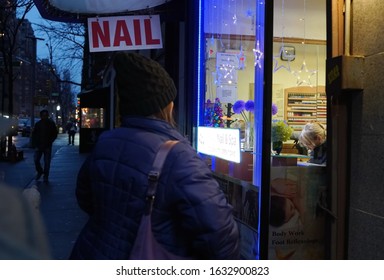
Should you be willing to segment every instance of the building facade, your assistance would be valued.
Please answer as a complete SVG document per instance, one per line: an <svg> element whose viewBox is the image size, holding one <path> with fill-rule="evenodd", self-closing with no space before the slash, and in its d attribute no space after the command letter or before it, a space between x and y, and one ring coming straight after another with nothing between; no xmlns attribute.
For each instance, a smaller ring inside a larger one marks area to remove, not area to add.
<svg viewBox="0 0 384 280"><path fill-rule="evenodd" d="M329 153L326 170L325 192L318 196L319 200L311 201L313 207L319 206L327 218L324 257L332 259L383 259L384 249L382 242L384 214L381 172L381 145L384 130L381 106L383 102L381 90L383 86L381 63L382 57L381 14L384 8L382 1L345 0L301 1L207 1L183 1L182 10L186 17L173 25L174 31L168 39L179 41L170 43L165 51L165 65L175 79L180 92L178 101L183 130L196 145L196 125L203 122L207 96L217 98L217 84L225 86L225 91L219 90L222 98L238 91L240 97L262 103L257 120L263 120L263 129L257 131L254 140L263 135L262 142L254 142L253 153L262 160L265 167L257 176L266 177L259 184L253 175L251 184L243 184L250 188L257 187L268 193L256 201L268 203L258 205L260 223L268 224L270 175L271 153L270 140L271 102L280 103L281 118L294 117L286 120L299 128L298 119L320 118L324 123L324 86L326 95L326 118ZM297 97L303 103L315 85L319 98L296 106L316 107L320 110L304 109L301 115L285 103L289 96L293 102ZM245 204L249 210L250 201L255 202L254 196L246 192L234 202L237 214L243 220ZM234 70L240 70L238 57L243 57L243 62L252 62L244 65L256 72L263 71L264 79L256 80L252 74L241 77L246 71L240 72L237 80L233 74ZM267 230L256 229L260 235L270 237L261 241L261 250L266 251L272 238L268 235L270 229L264 226ZM318 22L326 23L322 38L315 38L308 26L319 27ZM309 15L311 4L316 5L320 3L325 8L318 19L318 14ZM234 3L257 6L265 4L264 9L237 9ZM274 250L273 258L294 256L294 252ZM341 85L337 90L331 89L333 78L342 78ZM253 249L258 236L250 234L248 248ZM235 29L241 17L248 25L242 30ZM290 21L302 24L300 28L286 29ZM289 10L301 17L288 18ZM296 87L307 86L304 92L298 92ZM218 173L235 177L226 170ZM301 256L313 257L312 250ZM233 181L226 185L228 189L233 189ZM338 68L334 68L338 59L342 60ZM237 89L232 86L234 81L239 81ZM287 80L291 91L285 92ZM258 21L257 16L265 17L265 21ZM289 179L298 177L291 173ZM251 256L261 253L252 251ZM248 13L239 15L242 10ZM255 85L249 86L253 79ZM218 12L219 2L222 9ZM288 174L282 169L282 175ZM245 56L240 56L243 49Z"/></svg>

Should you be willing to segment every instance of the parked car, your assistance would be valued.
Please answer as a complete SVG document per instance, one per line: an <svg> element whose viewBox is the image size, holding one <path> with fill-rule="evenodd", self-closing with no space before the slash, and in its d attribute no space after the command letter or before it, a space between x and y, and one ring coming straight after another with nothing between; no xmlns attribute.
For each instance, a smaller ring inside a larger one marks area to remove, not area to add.
<svg viewBox="0 0 384 280"><path fill-rule="evenodd" d="M33 129L33 127L31 127L31 119L29 118L26 122L24 126L21 131L22 137L30 137L31 133ZM40 119L41 118L34 118L34 123L38 122Z"/></svg>

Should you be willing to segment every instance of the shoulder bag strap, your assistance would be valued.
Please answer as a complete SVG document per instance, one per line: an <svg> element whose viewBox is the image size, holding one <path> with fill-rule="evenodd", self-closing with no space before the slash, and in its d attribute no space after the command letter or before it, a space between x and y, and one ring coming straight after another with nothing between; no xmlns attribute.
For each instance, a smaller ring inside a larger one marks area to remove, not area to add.
<svg viewBox="0 0 384 280"><path fill-rule="evenodd" d="M180 141L171 140L168 140L161 145L159 150L156 155L153 163L152 168L148 175L148 186L146 200L147 198L147 207L145 213L147 215L151 213L152 211L155 196L157 188L158 182L165 160L166 159L168 154L175 144L176 144Z"/></svg>

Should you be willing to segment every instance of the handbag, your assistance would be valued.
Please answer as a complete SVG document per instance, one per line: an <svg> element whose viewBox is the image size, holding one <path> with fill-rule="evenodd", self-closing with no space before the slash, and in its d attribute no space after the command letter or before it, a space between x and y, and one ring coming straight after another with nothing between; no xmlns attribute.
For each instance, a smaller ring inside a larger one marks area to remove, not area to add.
<svg viewBox="0 0 384 280"><path fill-rule="evenodd" d="M136 238L131 251L129 259L132 260L179 260L188 259L176 255L167 251L162 245L157 242L152 233L151 216L159 178L161 174L162 167L169 152L179 141L173 141L169 140L162 144L159 151L157 153L152 168L148 176L148 187L146 197L146 208L140 223Z"/></svg>

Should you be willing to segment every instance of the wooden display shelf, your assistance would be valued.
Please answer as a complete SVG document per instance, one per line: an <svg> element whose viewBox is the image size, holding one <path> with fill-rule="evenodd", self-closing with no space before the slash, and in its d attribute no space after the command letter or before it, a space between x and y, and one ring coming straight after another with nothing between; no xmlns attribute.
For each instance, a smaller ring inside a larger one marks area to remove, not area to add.
<svg viewBox="0 0 384 280"><path fill-rule="evenodd" d="M285 103L284 118L289 125L292 126L295 131L301 131L306 123L311 122L318 121L325 125L326 121L326 102L325 87L323 86L314 87L304 86L294 87L285 89Z"/></svg>

